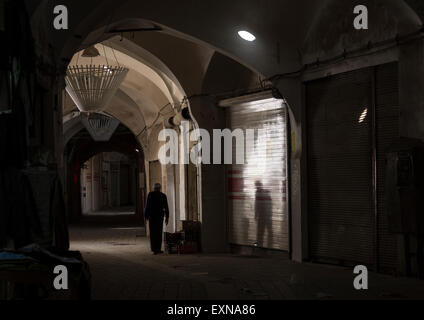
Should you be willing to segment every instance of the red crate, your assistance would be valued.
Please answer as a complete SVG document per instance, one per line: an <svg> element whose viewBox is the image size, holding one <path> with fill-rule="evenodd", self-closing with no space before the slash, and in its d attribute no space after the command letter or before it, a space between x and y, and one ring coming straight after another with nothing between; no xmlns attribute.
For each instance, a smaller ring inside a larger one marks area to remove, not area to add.
<svg viewBox="0 0 424 320"><path fill-rule="evenodd" d="M194 254L198 253L198 244L195 242L186 242L182 244L181 243L178 247L178 250L179 254Z"/></svg>

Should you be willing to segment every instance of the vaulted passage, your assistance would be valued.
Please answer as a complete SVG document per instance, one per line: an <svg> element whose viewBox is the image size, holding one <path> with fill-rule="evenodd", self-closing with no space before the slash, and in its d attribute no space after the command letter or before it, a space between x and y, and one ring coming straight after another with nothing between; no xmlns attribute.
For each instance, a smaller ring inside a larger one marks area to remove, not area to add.
<svg viewBox="0 0 424 320"><path fill-rule="evenodd" d="M94 299L272 299L423 299L424 257L424 9L419 0L364 0L361 5L351 0L188 1L0 0L0 114L0 300L73 300ZM69 273L69 288L58 280L57 270ZM369 281L357 281L369 275Z"/></svg>

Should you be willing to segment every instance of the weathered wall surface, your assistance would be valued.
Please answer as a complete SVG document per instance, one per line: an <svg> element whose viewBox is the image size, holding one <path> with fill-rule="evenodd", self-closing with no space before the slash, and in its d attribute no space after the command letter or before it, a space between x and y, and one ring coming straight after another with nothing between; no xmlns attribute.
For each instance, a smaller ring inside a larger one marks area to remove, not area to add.
<svg viewBox="0 0 424 320"><path fill-rule="evenodd" d="M424 54L424 41L420 40L403 46L400 49L399 72L399 88L401 112L400 119L400 130L401 136L405 137L416 138L424 140Z"/></svg>
<svg viewBox="0 0 424 320"><path fill-rule="evenodd" d="M353 50L370 47L380 42L393 39L418 31L421 26L421 22L417 15L402 1L394 0L365 0L360 3L368 8L368 30L355 30L353 22L357 15L353 13L353 9L358 3L353 3L350 1L336 1L332 0L323 5L312 23L302 49L302 62L305 64L313 63L327 59L340 56L345 52L348 53Z"/></svg>

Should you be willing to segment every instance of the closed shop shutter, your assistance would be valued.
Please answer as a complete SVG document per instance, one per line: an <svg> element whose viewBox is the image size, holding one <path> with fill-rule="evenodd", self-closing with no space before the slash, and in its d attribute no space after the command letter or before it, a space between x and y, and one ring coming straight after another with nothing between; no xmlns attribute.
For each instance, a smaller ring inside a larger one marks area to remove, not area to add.
<svg viewBox="0 0 424 320"><path fill-rule="evenodd" d="M389 232L384 192L386 171L385 154L387 149L399 136L399 108L397 62L376 67L358 70L306 83L307 112L308 170L308 211L311 257L316 260L346 265L353 265L359 263L373 265L377 262L382 272L390 272L396 268L396 243L395 236ZM373 193L373 135L375 135L376 159L376 197L377 221L375 215ZM372 129L373 113L375 109L375 133Z"/></svg>
<svg viewBox="0 0 424 320"><path fill-rule="evenodd" d="M389 232L387 213L387 209L385 200L386 158L386 153L387 149L395 140L399 138L399 115L400 111L399 106L398 67L396 62L391 64L383 65L376 68L376 113L377 153L377 171L378 221L378 258L379 267L382 272L391 273L395 272L397 261L397 245L395 235Z"/></svg>
<svg viewBox="0 0 424 320"><path fill-rule="evenodd" d="M227 178L229 182L228 186L229 210L229 242L234 244L289 251L289 230L287 184L287 109L283 100L273 99L266 99L252 102L235 104L228 109L229 128L232 130L241 129L245 132L246 145L250 143L255 146L254 150L246 148L246 162L243 166L235 164L228 166ZM233 146L233 163L235 163L237 146L234 141ZM255 129L255 136L246 135L246 129Z"/></svg>
<svg viewBox="0 0 424 320"><path fill-rule="evenodd" d="M326 262L348 265L358 263L372 264L373 260L373 221L372 181L371 122L369 111L372 101L371 69L350 72L307 83L306 87L307 109L308 169L308 203L311 257Z"/></svg>

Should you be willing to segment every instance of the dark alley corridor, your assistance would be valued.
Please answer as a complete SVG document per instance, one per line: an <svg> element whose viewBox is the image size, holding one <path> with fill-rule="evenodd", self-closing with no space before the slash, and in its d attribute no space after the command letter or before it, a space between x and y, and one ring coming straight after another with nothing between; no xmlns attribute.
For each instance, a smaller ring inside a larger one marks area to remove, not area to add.
<svg viewBox="0 0 424 320"><path fill-rule="evenodd" d="M261 318L264 311L286 315L287 311L281 302L294 301L296 313L309 309L317 316L320 310L296 306L299 300L424 300L424 0L304 0L234 1L50 0L0 0L0 35L3 45L0 73L0 302L19 301L97 301L131 300L141 315L152 309L156 319L177 316L213 317L213 307L219 306L217 315L234 315L236 319ZM334 314L343 320L347 311ZM202 307L190 305L204 302Z"/></svg>

